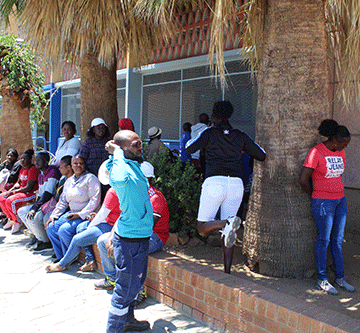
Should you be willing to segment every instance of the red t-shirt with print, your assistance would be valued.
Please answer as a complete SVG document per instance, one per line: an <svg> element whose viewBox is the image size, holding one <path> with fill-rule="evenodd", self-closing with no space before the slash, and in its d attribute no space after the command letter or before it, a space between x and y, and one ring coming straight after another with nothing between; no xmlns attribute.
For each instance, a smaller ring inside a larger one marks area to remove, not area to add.
<svg viewBox="0 0 360 333"><path fill-rule="evenodd" d="M38 188L38 176L40 175L40 171L34 166L33 165L29 167L31 168L26 168L22 167L19 174L20 186L21 187L25 187L27 184L28 180L31 180L36 182L31 192L33 192L37 190Z"/></svg>
<svg viewBox="0 0 360 333"><path fill-rule="evenodd" d="M313 187L312 198L317 199L340 199L344 197L344 188L341 175L343 174L345 167L345 154L344 150L334 152L330 150L322 143L320 143L309 151L304 163L304 167L306 167L314 169L311 176L312 178Z"/></svg>
<svg viewBox="0 0 360 333"><path fill-rule="evenodd" d="M169 237L169 212L166 200L163 194L158 190L152 186L148 189L150 199L153 209L153 214L161 217L160 218L154 227L152 232L156 233L164 244L165 245Z"/></svg>
<svg viewBox="0 0 360 333"><path fill-rule="evenodd" d="M103 204L106 208L110 210L109 214L108 215L105 219L105 221L109 224L113 226L119 217L121 212L118 198L114 189L110 188L107 192L105 197L104 200Z"/></svg>

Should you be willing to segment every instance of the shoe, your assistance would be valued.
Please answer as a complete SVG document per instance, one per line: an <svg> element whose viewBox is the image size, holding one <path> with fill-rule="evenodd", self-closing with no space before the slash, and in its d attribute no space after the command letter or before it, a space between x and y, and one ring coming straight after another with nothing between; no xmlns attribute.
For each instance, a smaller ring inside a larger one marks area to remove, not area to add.
<svg viewBox="0 0 360 333"><path fill-rule="evenodd" d="M145 289L138 293L138 294L135 300L135 308L139 307L147 298L147 294Z"/></svg>
<svg viewBox="0 0 360 333"><path fill-rule="evenodd" d="M3 229L6 230L10 229L13 225L14 224L12 220L8 219L7 218L7 222L3 227Z"/></svg>
<svg viewBox="0 0 360 333"><path fill-rule="evenodd" d="M116 283L110 280L106 277L104 280L97 282L95 282L94 287L95 285L95 289L100 290L110 290L114 288Z"/></svg>
<svg viewBox="0 0 360 333"><path fill-rule="evenodd" d="M127 322L125 324L123 330L124 332L133 331L142 331L150 329L150 325L148 321L139 321L135 319L133 321Z"/></svg>
<svg viewBox="0 0 360 333"><path fill-rule="evenodd" d="M11 234L15 234L19 232L21 228L21 224L19 223L13 223L11 230Z"/></svg>
<svg viewBox="0 0 360 333"><path fill-rule="evenodd" d="M318 280L316 286L317 289L322 290L328 293L329 294L335 295L339 293L338 292L328 281L329 280Z"/></svg>
<svg viewBox="0 0 360 333"><path fill-rule="evenodd" d="M62 267L58 264L50 264L45 267L45 269L48 273L59 272L66 270L68 269L66 267Z"/></svg>
<svg viewBox="0 0 360 333"><path fill-rule="evenodd" d="M346 282L345 278L343 277L344 278L336 279L335 281L335 285L349 292L354 292L355 288L353 286Z"/></svg>
<svg viewBox="0 0 360 333"><path fill-rule="evenodd" d="M25 245L25 247L30 249L30 248L34 247L37 243L37 240L35 236L32 236L30 241Z"/></svg>
<svg viewBox="0 0 360 333"><path fill-rule="evenodd" d="M97 267L96 263L93 259L92 261L86 261L84 265L82 265L79 269L84 272L90 271L94 271Z"/></svg>
<svg viewBox="0 0 360 333"><path fill-rule="evenodd" d="M227 220L225 227L221 230L219 231L224 239L224 243L225 247L230 248L235 244L237 239L237 235L236 231L240 228L241 223L241 219L239 217L235 216L233 217L229 217Z"/></svg>
<svg viewBox="0 0 360 333"><path fill-rule="evenodd" d="M53 248L51 242L45 242L39 241L37 245L33 250L34 253L40 253L51 250Z"/></svg>

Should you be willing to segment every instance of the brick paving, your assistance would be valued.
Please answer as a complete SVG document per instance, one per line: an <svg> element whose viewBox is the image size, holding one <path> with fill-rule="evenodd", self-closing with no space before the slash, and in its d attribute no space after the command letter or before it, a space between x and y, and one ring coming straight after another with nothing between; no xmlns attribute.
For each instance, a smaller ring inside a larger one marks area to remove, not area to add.
<svg viewBox="0 0 360 333"><path fill-rule="evenodd" d="M46 333L64 332L69 333L75 333L105 332L109 305L112 292L95 290L93 285L95 281L105 278L97 272L82 273L78 270L80 263L73 264L68 271L48 274L43 267L50 262L51 252L40 254L35 254L26 249L25 245L30 239L24 234L14 235L0 228L0 326L1 333L33 333L37 332ZM185 313L179 312L149 297L141 308L135 310L136 318L140 320L149 320L152 329L146 332L162 333L173 332L204 333L221 332L209 328L204 323Z"/></svg>

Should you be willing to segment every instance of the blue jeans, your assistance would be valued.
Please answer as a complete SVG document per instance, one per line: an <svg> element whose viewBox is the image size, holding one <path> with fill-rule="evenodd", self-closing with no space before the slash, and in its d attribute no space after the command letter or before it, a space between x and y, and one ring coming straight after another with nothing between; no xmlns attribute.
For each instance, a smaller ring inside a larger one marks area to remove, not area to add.
<svg viewBox="0 0 360 333"><path fill-rule="evenodd" d="M86 261L90 261L95 260L94 254L92 249L92 245L96 243L99 236L112 230L112 226L106 222L101 223L92 227L88 228L90 221L86 221L79 224L76 229L76 235L72 239L70 245L63 258L60 260L59 265L62 267L67 267L71 262L74 259L78 256L82 248L84 248L85 255Z"/></svg>
<svg viewBox="0 0 360 333"><path fill-rule="evenodd" d="M111 301L111 303L107 325L106 333L116 333L123 332L123 327L126 322L134 320L134 311L135 299L146 278L148 257L149 242L128 242L114 237L113 239L114 253L116 265L116 284Z"/></svg>
<svg viewBox="0 0 360 333"><path fill-rule="evenodd" d="M102 263L102 267L105 274L109 280L114 281L116 277L115 260L107 255L107 250L105 246L107 240L109 239L110 233L107 233L100 236L97 241L97 245L100 253ZM163 250L164 244L161 240L157 234L153 233L150 238L149 243L149 254L156 252Z"/></svg>
<svg viewBox="0 0 360 333"><path fill-rule="evenodd" d="M312 199L312 208L315 220L316 220L317 236L317 240L315 248L315 252L318 280L327 280L326 264L327 252L329 242L335 271L335 275L337 279L344 277L342 245L347 215L347 205L346 198L344 197L341 199Z"/></svg>
<svg viewBox="0 0 360 333"><path fill-rule="evenodd" d="M57 258L60 259L65 255L73 237L76 233L76 228L80 223L86 221L81 219L70 220L68 219L69 211L59 217L60 218L54 221L54 225L50 223L46 230L49 238L52 244Z"/></svg>

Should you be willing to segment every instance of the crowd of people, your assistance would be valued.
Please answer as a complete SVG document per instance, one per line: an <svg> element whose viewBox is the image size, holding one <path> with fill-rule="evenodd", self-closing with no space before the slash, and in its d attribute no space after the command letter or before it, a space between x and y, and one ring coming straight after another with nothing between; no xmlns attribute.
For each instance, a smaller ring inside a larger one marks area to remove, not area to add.
<svg viewBox="0 0 360 333"><path fill-rule="evenodd" d="M77 260L82 248L85 254L85 263L80 267L80 271L94 271L97 267L92 245L98 244L105 279L95 283L95 288L101 290L114 289L106 332L119 332L131 330L145 330L149 328L148 321L137 321L134 316L134 307L146 297L144 282L146 277L148 254L162 250L169 237L169 210L164 195L152 185L154 166L144 159L143 142L136 133L133 122L129 118L119 119L119 130L111 141L109 130L103 118L94 118L87 133L89 138L82 143L75 137L76 127L72 121L66 121L61 125L64 140L55 153L55 161L50 164L50 154L45 151L37 153L33 164L34 150L28 149L20 157L15 149L8 149L4 163L0 163L0 204L3 229L11 229L12 234L19 233L22 224L30 231L32 237L26 246L36 253L53 250L53 262L45 267L47 272L52 273L64 271ZM198 233L203 237L219 230L223 241L224 272L230 274L234 248L241 223L243 196L251 184L251 166L254 160L265 161L266 152L245 133L232 127L229 121L234 111L232 104L226 101L215 102L211 117L204 113L199 115L199 123L193 125L187 121L184 125L178 153L182 164L191 163L204 179L201 192L197 221ZM341 244L343 238L347 212L341 176L345 166L345 155L343 150L350 141L350 134L346 127L338 125L334 120L326 120L319 126L319 133L329 139L310 150L300 177L300 183L304 190L312 196L314 215L317 229L316 258L318 273L318 288L333 294L338 292L328 281L326 271L326 253L330 242L336 276L335 285L350 291L355 290L344 278ZM161 151L168 155L171 162L175 154L161 140L162 130L155 126L148 130L149 141L145 158L154 162Z"/></svg>

